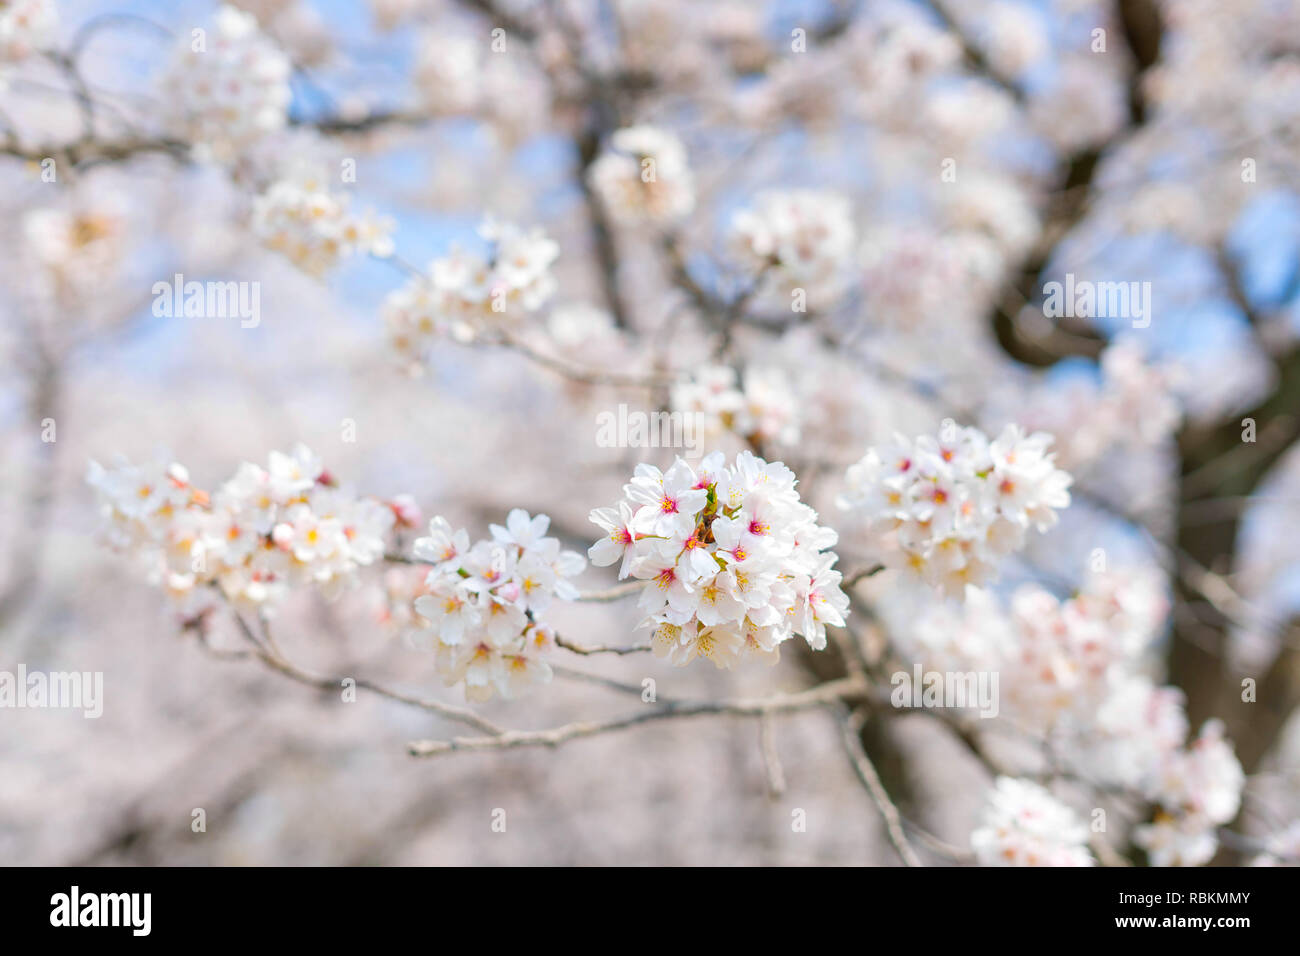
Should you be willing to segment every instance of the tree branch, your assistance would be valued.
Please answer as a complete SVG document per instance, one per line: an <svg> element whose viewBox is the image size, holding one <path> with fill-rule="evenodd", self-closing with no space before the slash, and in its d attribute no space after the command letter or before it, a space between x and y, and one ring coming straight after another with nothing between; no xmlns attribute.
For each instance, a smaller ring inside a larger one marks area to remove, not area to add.
<svg viewBox="0 0 1300 956"><path fill-rule="evenodd" d="M544 730L528 731L508 731L496 736L454 738L450 740L422 740L410 742L408 750L412 756L425 757L455 752L505 750L532 747L557 747L571 740L610 733L649 723L700 716L724 715L754 717L766 714L795 712L819 708L845 701L864 699L869 692L866 683L854 677L824 683L805 691L778 694L764 698L739 699L693 702L660 702L647 711L602 721L579 721Z"/></svg>
<svg viewBox="0 0 1300 956"><path fill-rule="evenodd" d="M890 798L881 781L862 744L861 737L862 721L855 713L846 711L840 717L842 740L856 775L882 816L889 839L907 867L919 867L923 865L908 841L898 810Z"/></svg>
<svg viewBox="0 0 1300 956"><path fill-rule="evenodd" d="M252 646L251 655L273 670L303 685L337 693L344 685L345 680L352 680L355 686L390 700L430 712L491 735L504 734L503 729L468 709L430 699L420 698L382 686L368 679L348 676L330 677L312 675L298 668L277 652L269 642L258 637L242 616L232 608L231 613L241 633Z"/></svg>

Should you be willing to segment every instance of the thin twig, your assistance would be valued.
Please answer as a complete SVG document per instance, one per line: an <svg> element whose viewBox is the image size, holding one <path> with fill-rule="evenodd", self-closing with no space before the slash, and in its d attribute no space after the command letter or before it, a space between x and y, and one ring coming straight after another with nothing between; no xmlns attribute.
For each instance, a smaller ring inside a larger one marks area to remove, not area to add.
<svg viewBox="0 0 1300 956"><path fill-rule="evenodd" d="M842 585L845 590L853 587L860 582L877 574L886 570L884 564L877 564L857 571L845 574Z"/></svg>
<svg viewBox="0 0 1300 956"><path fill-rule="evenodd" d="M844 678L823 683L805 691L778 694L762 698L691 702L659 701L646 711L602 721L579 721L548 729L532 731L508 731L497 736L413 741L407 747L412 756L424 757L466 751L493 751L533 747L557 747L571 740L605 734L653 722L711 715L758 716L768 713L787 713L819 708L849 700L861 699L867 692L867 685L857 678Z"/></svg>
<svg viewBox="0 0 1300 956"><path fill-rule="evenodd" d="M775 800L784 794L786 787L785 777L775 740L775 719L769 712L759 717L760 749L766 773L768 794L770 798Z"/></svg>
<svg viewBox="0 0 1300 956"><path fill-rule="evenodd" d="M574 643L563 637L556 636L556 645L574 653L582 655L609 654L624 655L651 651L651 645L647 643L632 645L583 645Z"/></svg>
<svg viewBox="0 0 1300 956"><path fill-rule="evenodd" d="M906 866L919 867L923 865L908 841L899 812L889 796L860 740L860 719L846 709L840 718L843 742L851 763L859 779L879 811L884 821L888 837Z"/></svg>
<svg viewBox="0 0 1300 956"><path fill-rule="evenodd" d="M520 340L508 337L503 337L488 344L495 344L520 354L536 364L571 380L585 384L618 387L653 389L667 387L680 380L679 375L654 373L638 374L580 368L536 349Z"/></svg>
<svg viewBox="0 0 1300 956"><path fill-rule="evenodd" d="M431 712L448 719L491 735L504 734L503 729L468 709L430 699L417 697L385 687L366 678L317 676L299 669L260 638L237 611L231 612L244 638L252 644L251 654L273 670L299 683L324 690L336 691L343 687L345 680L352 680L355 686L396 702Z"/></svg>
<svg viewBox="0 0 1300 956"><path fill-rule="evenodd" d="M938 837L906 817L901 817L902 824L911 834L916 843L938 856L943 857L955 863L966 865L974 863L976 859L975 854L971 851L955 845Z"/></svg>

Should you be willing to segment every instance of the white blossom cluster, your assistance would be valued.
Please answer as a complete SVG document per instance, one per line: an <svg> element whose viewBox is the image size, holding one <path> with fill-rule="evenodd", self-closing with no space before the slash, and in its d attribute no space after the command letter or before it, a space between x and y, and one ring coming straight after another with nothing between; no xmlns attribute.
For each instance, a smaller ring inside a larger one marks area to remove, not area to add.
<svg viewBox="0 0 1300 956"><path fill-rule="evenodd" d="M619 45L620 66L634 74L651 74L671 89L706 90L705 79L721 81L725 74L718 68L724 53L705 42L705 36L711 35L719 18L726 17L727 11L718 4L704 5L687 0L620 0L617 10L621 37ZM682 29L688 21L694 29Z"/></svg>
<svg viewBox="0 0 1300 956"><path fill-rule="evenodd" d="M1100 399L1103 420L1109 427L1114 443L1131 447L1156 444L1169 438L1182 422L1183 410L1174 389L1181 383L1182 375L1177 368L1162 366L1152 363L1141 347L1131 339L1125 339L1108 346L1100 358L1103 385Z"/></svg>
<svg viewBox="0 0 1300 956"><path fill-rule="evenodd" d="M0 65L22 61L35 52L51 48L54 44L59 21L57 5L51 0L9 0L0 5Z"/></svg>
<svg viewBox="0 0 1300 956"><path fill-rule="evenodd" d="M314 583L331 595L354 582L357 568L379 561L396 520L393 506L375 499L356 497L338 488L317 457L301 444L289 454L271 452L266 469L246 461L213 495L193 486L183 465L155 463L137 466L123 460L109 469L91 461L87 479L98 495L107 543L137 557L149 578L188 605L200 601L201 586L216 585L227 598L241 605L270 608L295 584Z"/></svg>
<svg viewBox="0 0 1300 956"><path fill-rule="evenodd" d="M21 217L23 268L27 270L34 266L48 279L51 293L76 295L82 301L93 301L101 297L131 248L132 224L127 201L121 193L101 182L81 183L66 192L59 203L32 209ZM33 271L26 271L27 276L34 278Z"/></svg>
<svg viewBox="0 0 1300 956"><path fill-rule="evenodd" d="M968 329L983 312L983 295L973 294L962 300L953 300L952 290L956 287L977 292L992 284L1000 270L1001 257L988 240L969 233L945 233L927 226L891 224L867 231L858 254L865 311L872 324L919 330L952 329L954 324Z"/></svg>
<svg viewBox="0 0 1300 956"><path fill-rule="evenodd" d="M764 294L789 296L796 289L804 290L808 304L816 306L833 300L844 288L848 268L853 260L856 234L848 201L837 193L812 190L769 191L758 196L753 208L741 211L733 218L728 237L728 244L733 254L752 274L760 275Z"/></svg>
<svg viewBox="0 0 1300 956"><path fill-rule="evenodd" d="M1064 602L1038 586L1019 588L1011 600L1010 615L1015 648L1003 666L1012 708L1035 726L1053 727L1068 713L1083 724L1110 693L1113 677L1134 666L1160 635L1169 605L1158 576L1133 569L1122 572L1093 574L1080 592Z"/></svg>
<svg viewBox="0 0 1300 956"><path fill-rule="evenodd" d="M1054 82L1048 95L1033 98L1029 105L1029 116L1035 128L1059 148L1073 153L1106 140L1127 120L1127 106L1123 92L1124 86L1117 76L1100 75L1096 55L1084 54L1059 60Z"/></svg>
<svg viewBox="0 0 1300 956"><path fill-rule="evenodd" d="M660 128L642 125L620 129L611 135L608 147L591 165L588 174L590 185L614 218L627 225L648 224L667 225L680 221L693 210L695 202L694 185L684 146L674 134Z"/></svg>
<svg viewBox="0 0 1300 956"><path fill-rule="evenodd" d="M999 673L1000 710L1022 727L1044 734L1053 729L1090 727L1109 700L1117 681L1135 671L1140 659L1161 633L1168 605L1159 575L1134 569L1091 575L1079 593L1064 602L1036 584L1018 587L1004 606L997 596L986 589L970 589L962 605L927 601L919 615L911 604L887 608L900 649L932 670ZM1179 745L1185 734L1185 723L1176 724L1170 747ZM1106 760L1094 760L1090 769L1100 777ZM1142 721L1130 725L1135 733Z"/></svg>
<svg viewBox="0 0 1300 956"><path fill-rule="evenodd" d="M413 79L422 108L437 117L473 117L490 121L500 136L519 138L536 129L548 113L547 103L538 101L546 85L521 67L526 58L491 52L489 37L440 29L425 31L419 39L413 73Z"/></svg>
<svg viewBox="0 0 1300 956"><path fill-rule="evenodd" d="M671 393L672 411L701 415L703 441L713 444L727 431L759 445L778 444L789 446L798 443L800 434L797 401L787 375L779 367L751 365L744 370L742 382L735 368L725 365L707 365L696 370L690 380L674 384Z"/></svg>
<svg viewBox="0 0 1300 956"><path fill-rule="evenodd" d="M913 441L897 435L889 445L870 449L865 457L848 469L839 505L868 519L887 566L904 569L951 597L962 598L968 585L980 586L995 576L997 560L1023 547L1028 528L1045 531L1057 522L1057 511L1070 505L1070 475L1054 466L1050 434L1026 434L1016 425L1008 425L993 442L974 427L959 428L949 422L938 439L924 435Z"/></svg>
<svg viewBox="0 0 1300 956"><path fill-rule="evenodd" d="M234 0L234 5L255 17L264 33L273 39L289 56L293 63L301 67L314 68L328 65L337 52L329 23L311 0Z"/></svg>
<svg viewBox="0 0 1300 956"><path fill-rule="evenodd" d="M609 311L584 302L570 302L555 305L548 310L545 327L546 335L554 347L562 351L583 354L590 365L626 366L636 361L635 343L617 327Z"/></svg>
<svg viewBox="0 0 1300 956"><path fill-rule="evenodd" d="M467 699L487 700L495 693L508 698L527 685L551 680L551 670L543 655L556 644L554 632L540 618L554 600L574 600L579 594L570 580L587 566L581 555L561 549L558 539L546 536L550 519L544 515L533 517L519 508L508 514L506 526L491 525L491 538L471 544L466 529L454 530L441 515L430 520L428 536L417 539L412 547L416 558L431 565L413 605L421 627L432 634L437 669L446 686L463 684Z"/></svg>
<svg viewBox="0 0 1300 956"><path fill-rule="evenodd" d="M991 64L1001 75L1012 78L1018 77L1051 51L1046 23L1033 7L1019 2L994 2L983 11L982 44Z"/></svg>
<svg viewBox="0 0 1300 956"><path fill-rule="evenodd" d="M1217 847L1216 828L1235 818L1245 777L1217 722L1208 722L1197 739L1184 748L1188 730L1181 691L1156 685L1142 673L1145 659L1164 626L1168 605L1158 574L1135 568L1094 574L1075 597L1062 601L1036 585L1018 588L1005 609L993 593L972 588L963 606L931 606L917 616L906 607L887 608L902 650L931 670L998 673L1001 714L1047 743L1067 768L1093 783L1143 795L1159 808L1152 823L1136 829L1134 837L1157 865L1196 865L1210 860Z"/></svg>
<svg viewBox="0 0 1300 956"><path fill-rule="evenodd" d="M1184 749L1170 752L1147 782L1147 793L1158 806L1152 822L1135 829L1134 842L1145 849L1152 864L1158 866L1196 866L1210 861L1218 847L1217 828L1232 821L1237 814L1245 781L1243 770L1224 734L1222 722L1210 719L1202 728L1199 736Z"/></svg>
<svg viewBox="0 0 1300 956"><path fill-rule="evenodd" d="M1143 77L1142 94L1151 107L1159 110L1169 127L1194 127L1223 144L1258 136L1262 144L1251 152L1249 167L1261 183L1276 170L1290 170L1294 164L1294 144L1289 136L1276 137L1275 133L1293 127L1300 77L1294 58L1279 52L1293 49L1300 30L1300 15L1295 4L1259 0L1231 7L1211 0L1168 0L1163 11L1165 30L1161 57ZM1252 198L1235 188L1244 171L1239 158L1226 157L1172 175L1154 178L1135 189L1116 190L1096 212L1133 233L1171 232L1186 241L1212 246L1225 240L1226 228ZM1249 350L1241 350L1241 359L1224 351L1219 354L1220 362L1248 380L1262 373L1248 365ZM1225 386L1207 379L1194 397L1201 401ZM1162 146L1154 139L1142 151L1141 161L1150 162Z"/></svg>
<svg viewBox="0 0 1300 956"><path fill-rule="evenodd" d="M1182 380L1178 369L1151 362L1140 345L1131 339L1122 339L1107 346L1100 357L1100 379L1096 381L1080 377L1063 384L1048 382L1036 387L1026 396L1021 390L991 404L996 413L1013 405L1024 410L1023 419L1026 427L1047 431L1058 436L1058 458L1064 465L1075 466L1098 459L1112 449L1134 450L1156 446L1170 437L1182 421L1183 409L1175 390Z"/></svg>
<svg viewBox="0 0 1300 956"><path fill-rule="evenodd" d="M462 343L515 326L523 315L535 312L551 298L557 285L551 268L559 254L559 245L538 228L527 232L514 225L489 221L478 230L488 247L484 255L455 247L448 256L433 261L426 273L386 297L383 312L392 344L402 355L418 360L439 336L449 335Z"/></svg>
<svg viewBox="0 0 1300 956"><path fill-rule="evenodd" d="M1031 196L1021 183L1010 177L992 172L979 171L967 174L938 193L944 222L968 244L982 239L987 245L986 256L997 261L1000 269L1015 261L1029 250L1041 230L1040 219ZM974 258L973 253L967 252L968 258Z"/></svg>
<svg viewBox="0 0 1300 956"><path fill-rule="evenodd" d="M986 866L1012 866L1083 867L1092 866L1094 861L1087 848L1088 828L1071 809L1052 796L1046 789L1030 781L1000 776L990 795L980 827L972 833L971 842L978 864Z"/></svg>
<svg viewBox="0 0 1300 956"><path fill-rule="evenodd" d="M475 111L480 99L480 75L488 52L484 38L452 35L431 31L421 37L416 57L413 77L425 106L435 115L448 116L467 115Z"/></svg>
<svg viewBox="0 0 1300 956"><path fill-rule="evenodd" d="M593 510L589 518L606 533L588 552L596 567L620 563L619 579L631 576L647 582L639 602L649 615L641 626L651 629L653 653L681 666L700 656L725 669L750 653L774 664L781 644L798 632L815 650L826 647L825 625L843 626L849 604L830 548L837 542L836 532L817 523L817 513L799 499L795 474L782 463L770 463L744 450L729 467L722 452L710 453L696 468L679 458L666 472L646 463L638 465L617 506Z"/></svg>
<svg viewBox="0 0 1300 956"><path fill-rule="evenodd" d="M252 213L252 231L267 247L282 253L297 266L312 275L320 277L336 267L341 258L355 254L370 254L381 258L392 254L394 246L390 236L393 226L392 221L367 213L358 214L350 211L350 196L330 190L328 175L321 166L303 163L287 176L272 183L254 202Z"/></svg>
<svg viewBox="0 0 1300 956"><path fill-rule="evenodd" d="M1069 738L1061 747L1069 752L1069 761L1083 776L1100 783L1137 790L1143 789L1148 776L1185 742L1188 730L1183 693L1175 687L1157 685L1147 676L1122 669L1113 676L1108 694L1097 707L1090 721L1083 714L1070 721L1060 738Z"/></svg>
<svg viewBox="0 0 1300 956"><path fill-rule="evenodd" d="M948 83L929 91L917 108L921 111L921 121L936 141L946 142L971 147L991 141L1006 130L1016 117L1014 103L1001 90L975 80ZM979 180L987 179L987 173L980 173Z"/></svg>
<svg viewBox="0 0 1300 956"><path fill-rule="evenodd" d="M874 109L887 109L896 104L909 102L906 93L957 64L961 57L961 47L954 37L918 16L895 17L891 22L866 24L858 27L864 47L872 50L872 55L854 58L851 66L870 94L864 98Z"/></svg>
<svg viewBox="0 0 1300 956"><path fill-rule="evenodd" d="M291 62L281 49L259 29L255 17L227 4L218 10L209 29L183 34L161 79L160 90L171 111L171 119L177 133L209 157L228 162L271 133L284 129L292 96L290 84Z"/></svg>

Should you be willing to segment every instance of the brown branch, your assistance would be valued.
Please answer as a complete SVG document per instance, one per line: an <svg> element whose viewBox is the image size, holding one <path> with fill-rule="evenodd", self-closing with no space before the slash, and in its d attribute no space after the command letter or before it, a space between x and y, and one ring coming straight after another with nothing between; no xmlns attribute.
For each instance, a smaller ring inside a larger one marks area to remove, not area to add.
<svg viewBox="0 0 1300 956"><path fill-rule="evenodd" d="M579 655L612 654L620 656L637 653L647 652L651 650L651 645L647 644L625 645L583 645L574 643L561 636L556 636L556 645Z"/></svg>
<svg viewBox="0 0 1300 956"><path fill-rule="evenodd" d="M866 752L861 740L862 719L854 713L845 711L840 718L842 740L854 771L884 820L886 831L891 842L906 866L911 867L923 866L907 839L898 809L889 796Z"/></svg>
<svg viewBox="0 0 1300 956"><path fill-rule="evenodd" d="M241 633L252 646L251 655L276 672L306 686L336 692L342 688L345 680L352 680L356 687L393 701L434 713L447 719L479 730L487 734L495 735L505 733L501 728L470 710L431 699L421 698L388 688L366 678L316 676L301 670L278 653L270 642L258 636L240 614L232 609L232 613Z"/></svg>
<svg viewBox="0 0 1300 956"><path fill-rule="evenodd" d="M64 373L62 356L43 340L38 325L32 322L27 350L34 362L31 378L31 393L28 399L29 426L33 433L32 438L41 442L28 475L24 476L27 489L24 499L29 502L26 516L11 533L9 544L8 580L0 590L0 625L19 612L36 593L49 540L49 525L53 516L57 485L55 479L58 456L57 429L67 425L61 421ZM56 441L43 441L42 422L47 418L54 422Z"/></svg>
<svg viewBox="0 0 1300 956"><path fill-rule="evenodd" d="M767 714L796 712L819 708L842 702L862 699L869 693L866 683L854 677L824 683L810 689L793 693L780 693L768 697L695 702L659 701L646 711L600 721L579 721L543 730L527 731L508 731L496 736L455 738L448 740L422 740L410 742L408 750L412 756L423 757L466 751L494 751L534 747L557 747L571 740L615 732L637 726L668 720L721 715L757 717Z"/></svg>
<svg viewBox="0 0 1300 956"><path fill-rule="evenodd" d="M878 564L853 572L844 574L842 586L846 590L853 587L860 582L886 570L884 564Z"/></svg>
<svg viewBox="0 0 1300 956"><path fill-rule="evenodd" d="M58 164L74 168L105 163L126 162L145 155L163 154L182 164L190 163L192 157L190 143L166 137L137 136L108 140L92 135L84 135L70 142L37 146L23 146L11 140L0 145L0 156L7 156L27 162L37 163L52 158ZM391 111L355 118L326 116L313 120L294 120L291 125L318 130L325 135L341 135L363 133L386 127L415 127L433 120L429 115L403 111Z"/></svg>
<svg viewBox="0 0 1300 956"><path fill-rule="evenodd" d="M1010 79L1000 74L992 65L984 54L948 9L944 0L931 0L930 6L946 29L951 33L961 46L965 64L976 74L997 86L1022 105L1027 101L1024 91Z"/></svg>
<svg viewBox="0 0 1300 956"><path fill-rule="evenodd" d="M769 798L774 800L783 795L786 789L786 781L775 738L775 718L770 714L763 714L759 719L759 747L765 770Z"/></svg>
<svg viewBox="0 0 1300 956"><path fill-rule="evenodd" d="M1067 356L1097 357L1104 343L1100 335L1087 327L1057 328L1040 339L1026 333L1017 320L1018 312L1028 299L1020 290L1036 288L1042 274L1062 240L1082 221L1092 202L1096 177L1104 157L1119 150L1143 129L1148 118L1141 96L1141 85L1146 74L1159 57L1162 23L1154 0L1117 0L1117 11L1136 64L1129 80L1130 123L1101 148L1086 148L1064 158L1057 169L1058 200L1033 249L1017 267L998 298L992 318L993 331L1000 346L1011 358L1035 366L1049 366Z"/></svg>
<svg viewBox="0 0 1300 956"><path fill-rule="evenodd" d="M538 350L515 338L503 337L487 344L494 344L518 353L536 364L573 381L591 385L649 389L666 387L679 380L679 376L668 373L623 373L580 368Z"/></svg>
<svg viewBox="0 0 1300 956"><path fill-rule="evenodd" d="M1163 25L1157 0L1116 0L1116 10L1127 45L1135 60L1135 70L1131 73L1128 85L1128 100L1131 123L1136 126L1142 125L1147 117L1147 106L1141 86L1144 75L1159 59L1162 42Z"/></svg>
<svg viewBox="0 0 1300 956"><path fill-rule="evenodd" d="M1178 436L1181 479L1176 547L1186 560L1213 577L1208 579L1214 585L1230 572L1237 548L1241 512L1232 508L1207 521L1203 512L1184 521L1184 510L1198 508L1204 497L1231 499L1250 497L1286 452L1300 440L1300 356L1299 347L1278 360L1279 379L1275 390L1255 407L1227 417L1211 425L1187 424ZM1207 580L1202 574L1194 582L1181 581L1179 598L1190 601L1203 594L1220 615L1208 634L1187 619L1176 624L1169 654L1169 678L1186 692L1189 720L1195 725L1216 714L1223 717L1244 755L1243 764L1249 772L1281 727L1277 720L1260 720L1272 713L1242 706L1240 699L1240 674L1226 672L1222 662L1230 631L1238 624L1244 602L1223 602L1222 593L1205 595L1198 583ZM1273 667L1277 673L1270 683L1286 696L1275 705L1279 711L1289 711L1300 698L1300 688L1286 678L1298 656L1296 650L1283 644ZM1256 421L1257 443L1242 442L1243 418Z"/></svg>

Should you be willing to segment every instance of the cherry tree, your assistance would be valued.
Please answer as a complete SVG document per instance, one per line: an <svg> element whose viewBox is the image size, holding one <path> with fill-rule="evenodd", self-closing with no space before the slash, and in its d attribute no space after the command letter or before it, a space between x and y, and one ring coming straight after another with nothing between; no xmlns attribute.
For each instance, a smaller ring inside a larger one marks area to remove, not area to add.
<svg viewBox="0 0 1300 956"><path fill-rule="evenodd" d="M241 662L321 692L312 721L346 721L341 705L368 696L415 714L404 750L416 763L619 736L633 753L644 725L723 719L756 728L767 799L779 805L794 786L781 733L805 714L867 796L847 813L877 815L891 851L871 863L1085 866L1297 862L1294 494L1300 432L1300 201L1293 193L1300 15L1289 3L1123 0L744 3L733 0L372 0L363 17L339 4L265 0L141 13L21 0L0 5L0 173L6 182L5 283L8 562L0 579L0 632L16 655L42 656L50 622L122 620L140 654L179 632L188 655ZM955 826L925 766L953 751L977 803ZM373 720L359 749L401 749L391 721ZM70 597L92 568L117 576L106 594ZM136 839L105 825L112 853ZM164 721L135 690L142 723Z"/></svg>

